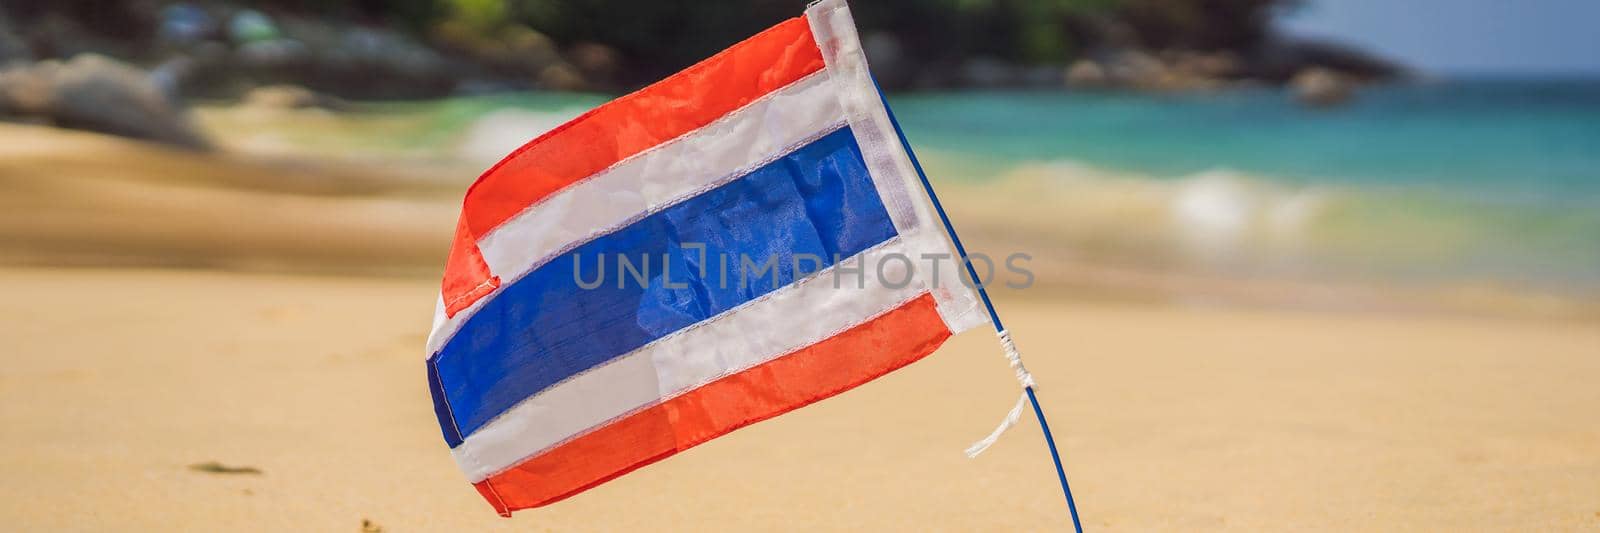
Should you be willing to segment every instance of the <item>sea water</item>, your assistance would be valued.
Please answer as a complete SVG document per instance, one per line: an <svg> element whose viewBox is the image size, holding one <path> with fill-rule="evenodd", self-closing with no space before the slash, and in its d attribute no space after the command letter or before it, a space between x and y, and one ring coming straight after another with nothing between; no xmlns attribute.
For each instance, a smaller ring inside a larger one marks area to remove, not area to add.
<svg viewBox="0 0 1600 533"><path fill-rule="evenodd" d="M1086 222L1112 228L1120 212L1128 225L1150 225L1149 217L1166 217L1166 235L1134 234L1167 244L1199 266L1218 265L1254 272L1276 270L1323 275L1435 280L1477 280L1591 292L1600 286L1600 81L1477 80L1415 83L1365 88L1346 106L1324 109L1303 107L1284 91L1265 89L1168 95L1062 92L963 92L896 96L890 99L904 129L938 181L976 183L1024 179L1060 182L1054 194L1079 194L1100 203L1128 202L1130 209L1045 198L1016 198L1019 207L1049 201L1114 218Z"/></svg>
<svg viewBox="0 0 1600 533"><path fill-rule="evenodd" d="M1063 258L1124 268L1148 267L1259 277L1474 283L1522 286L1590 298L1600 295L1600 80L1466 80L1365 87L1345 106L1323 109L1306 108L1285 91L1268 88L1173 94L1096 93L1055 90L893 94L889 100L924 165L975 244L1008 247L995 253L1022 251L1046 261ZM430 153L483 169L536 135L610 99L602 95L533 92L370 107L370 139L404 154ZM348 146L363 128L338 128L339 138L310 144Z"/></svg>

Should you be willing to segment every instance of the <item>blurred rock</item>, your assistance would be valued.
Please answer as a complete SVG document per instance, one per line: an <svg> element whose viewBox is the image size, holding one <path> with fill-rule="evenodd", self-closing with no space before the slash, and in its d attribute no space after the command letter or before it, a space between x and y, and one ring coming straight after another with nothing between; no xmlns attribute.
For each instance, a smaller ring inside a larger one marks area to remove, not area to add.
<svg viewBox="0 0 1600 533"><path fill-rule="evenodd" d="M525 26L516 25L509 28L503 32L497 52L502 56L494 59L504 63L513 63L522 67L522 72L536 72L544 67L560 60L554 41L544 34Z"/></svg>
<svg viewBox="0 0 1600 533"><path fill-rule="evenodd" d="M1099 62L1105 67L1108 78L1116 85L1130 87L1153 87L1158 81L1166 76L1167 68L1156 56L1139 49L1120 49L1106 54Z"/></svg>
<svg viewBox="0 0 1600 533"><path fill-rule="evenodd" d="M289 66L306 61L309 55L308 51L305 45L299 41L292 39L285 38L254 41L242 44L236 50L236 58L240 65L256 68L270 69Z"/></svg>
<svg viewBox="0 0 1600 533"><path fill-rule="evenodd" d="M0 2L0 63L95 53L150 65L154 60L179 56L191 58L194 72L183 84L187 95L236 99L251 87L287 83L352 99L427 98L487 91L517 91L547 88L618 90L659 77L671 63L651 47L637 48L643 37L672 50L696 49L710 34L676 35L667 26L647 25L632 29L635 34L585 31L585 20L604 13L604 6L542 13L566 22L540 21L555 34L593 41L560 41L517 22L528 16L498 0L485 3L486 16L470 16L459 9L427 11L373 2L324 6L316 2L258 3L229 0L162 0L31 2ZM1069 57L1077 62L1042 65L1020 61L1022 41L999 31L961 36L962 43L943 46L942 24L863 28L863 46L885 88L1089 87L1149 91L1183 91L1231 88L1245 82L1282 85L1309 67L1322 67L1363 82L1382 81L1400 74L1396 66L1348 47L1282 36L1269 29L1268 6L1285 0L1235 4L1187 0L1171 6L1153 0L1136 7L1074 10L1053 24L1061 39L1047 57ZM946 6L919 10L918 16L965 24L965 16ZM988 6L972 10L994 14L1016 11L1016 3L980 2ZM977 16L973 28L995 29L985 19ZM741 14L708 25L720 28ZM667 32L659 40L639 33Z"/></svg>
<svg viewBox="0 0 1600 533"><path fill-rule="evenodd" d="M236 43L249 43L277 39L281 33L271 18L261 12L250 9L244 9L235 14L229 24L229 38Z"/></svg>
<svg viewBox="0 0 1600 533"><path fill-rule="evenodd" d="M202 41L218 30L217 23L206 11L190 3L175 3L162 8L158 15L157 35L164 42L177 45L186 45Z"/></svg>
<svg viewBox="0 0 1600 533"><path fill-rule="evenodd" d="M334 65L344 64L363 68L386 71L408 77L424 78L444 75L445 60L434 51L396 32L378 28L355 28L342 32L342 38L336 46L325 48L312 48L313 53L320 59Z"/></svg>
<svg viewBox="0 0 1600 533"><path fill-rule="evenodd" d="M1218 80L1236 77L1244 71L1241 59L1235 54L1226 51L1214 52L1205 52L1174 50L1162 55L1172 70L1186 77L1195 79Z"/></svg>
<svg viewBox="0 0 1600 533"><path fill-rule="evenodd" d="M509 25L494 31L480 31L462 20L446 20L433 28L434 41L446 52L453 55L459 82L455 88L456 94L477 94L485 92L520 91L533 89L544 84L541 80L547 68L563 61L554 41L544 34L522 25ZM608 69L607 65L597 64L593 68ZM580 72L580 77L588 75Z"/></svg>
<svg viewBox="0 0 1600 533"><path fill-rule="evenodd" d="M25 119L43 121L62 127L89 130L158 142L194 149L206 148L208 143L189 121L183 109L150 78L146 71L112 59L93 54L82 54L66 62L51 60L0 72L0 110Z"/></svg>
<svg viewBox="0 0 1600 533"><path fill-rule="evenodd" d="M483 61L490 69L506 77L527 79L536 77L548 67L562 61L553 40L541 33L524 26L512 26L500 32L498 38L493 39L482 37L468 43L470 47L467 52Z"/></svg>
<svg viewBox="0 0 1600 533"><path fill-rule="evenodd" d="M1068 86L1082 88L1099 88L1106 87L1109 83L1109 79L1104 68L1096 62L1085 59L1080 59L1072 64L1067 70L1065 81Z"/></svg>
<svg viewBox="0 0 1600 533"><path fill-rule="evenodd" d="M1295 75L1289 84L1298 101L1305 105L1313 107L1331 107L1346 103L1353 95L1357 83L1353 78L1330 69L1321 67L1311 67Z"/></svg>
<svg viewBox="0 0 1600 533"><path fill-rule="evenodd" d="M21 66L0 70L0 116L9 116L23 118L35 118L49 113L53 100L53 72L59 66L52 62L47 62L35 67Z"/></svg>
<svg viewBox="0 0 1600 533"><path fill-rule="evenodd" d="M328 95L320 94L300 86L290 85L272 85L251 89L242 99L241 104L248 107L262 109L299 109L316 108L332 110L348 109L348 104L342 100Z"/></svg>
<svg viewBox="0 0 1600 533"><path fill-rule="evenodd" d="M1365 83L1387 81L1403 77L1407 74L1403 68L1386 60L1350 47L1324 42L1300 39L1277 39L1268 42L1255 52L1247 76L1283 84L1314 66L1341 74L1356 81Z"/></svg>
<svg viewBox="0 0 1600 533"><path fill-rule="evenodd" d="M170 101L176 102L180 100L180 89L185 79L189 77L193 70L194 60L188 56L180 55L164 61L150 69L148 76L151 83Z"/></svg>
<svg viewBox="0 0 1600 533"><path fill-rule="evenodd" d="M1241 70L1238 57L1224 52L1210 53L1181 50L1168 50L1157 54L1138 49L1101 50L1088 59L1080 59L1067 69L1066 78L1068 87L1126 89L1163 92L1182 91L1209 91L1229 86Z"/></svg>
<svg viewBox="0 0 1600 533"><path fill-rule="evenodd" d="M564 63L557 63L548 66L540 74L538 80L541 87L548 89L574 91L588 89L587 85L581 74L571 65Z"/></svg>
<svg viewBox="0 0 1600 533"><path fill-rule="evenodd" d="M620 68L620 55L615 49L601 44L585 42L574 45L568 49L566 56L568 60L586 79L591 86L597 83L608 83L615 78Z"/></svg>
<svg viewBox="0 0 1600 533"><path fill-rule="evenodd" d="M468 62L447 60L439 52L402 33L379 27L342 25L328 20L288 16L260 18L242 11L234 15L228 40L238 42L233 47L210 40L184 49L195 61L195 76L184 88L191 94L222 98L240 97L249 87L291 83L318 92L353 98L428 98L449 95L464 76Z"/></svg>

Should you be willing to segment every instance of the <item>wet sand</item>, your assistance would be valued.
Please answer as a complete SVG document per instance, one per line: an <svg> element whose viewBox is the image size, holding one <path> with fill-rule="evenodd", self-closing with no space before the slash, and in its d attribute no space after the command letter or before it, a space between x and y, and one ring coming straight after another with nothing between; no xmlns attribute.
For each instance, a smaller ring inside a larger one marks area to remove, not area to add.
<svg viewBox="0 0 1600 533"><path fill-rule="evenodd" d="M429 183L398 169L352 166L324 161L283 160L228 153L201 154L100 135L49 128L0 124L0 264L177 266L276 271L435 275L450 238L465 181Z"/></svg>

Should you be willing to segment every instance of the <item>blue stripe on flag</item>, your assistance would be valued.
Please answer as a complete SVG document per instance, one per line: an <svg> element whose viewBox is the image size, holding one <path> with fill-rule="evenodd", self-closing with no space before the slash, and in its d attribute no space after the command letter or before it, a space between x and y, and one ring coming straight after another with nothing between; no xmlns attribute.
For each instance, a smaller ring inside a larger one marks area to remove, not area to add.
<svg viewBox="0 0 1600 533"><path fill-rule="evenodd" d="M453 447L461 440L461 436L453 422L453 418L450 414L448 404L445 400L442 385L439 379L435 357L431 357L426 361L428 384L436 416L441 423L441 427L447 441Z"/></svg>
<svg viewBox="0 0 1600 533"><path fill-rule="evenodd" d="M436 410L450 447L520 401L563 380L790 283L840 257L849 257L896 235L894 227L874 187L851 131L843 127L729 183L590 241L506 286L471 317L431 360L430 385L436 392ZM644 283L618 268L619 255L642 270L646 260L651 278ZM771 258L777 273L749 274ZM803 258L797 273L795 257L802 253L821 259L820 267ZM753 262L741 284L741 256ZM602 285L584 290L577 282L593 283L604 271ZM704 261L699 250L684 244L705 244Z"/></svg>

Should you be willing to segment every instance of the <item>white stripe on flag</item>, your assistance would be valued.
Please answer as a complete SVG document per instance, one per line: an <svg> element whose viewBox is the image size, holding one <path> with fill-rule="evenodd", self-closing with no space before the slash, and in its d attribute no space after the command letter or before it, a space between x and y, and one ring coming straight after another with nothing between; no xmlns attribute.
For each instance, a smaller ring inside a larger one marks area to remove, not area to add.
<svg viewBox="0 0 1600 533"><path fill-rule="evenodd" d="M491 271L508 283L566 251L638 219L726 183L846 123L835 94L836 89L824 70L800 79L783 88L767 94L705 126L622 161L535 204L489 233L478 244ZM428 342L428 355L436 353L450 337L490 296L437 324Z"/></svg>
<svg viewBox="0 0 1600 533"><path fill-rule="evenodd" d="M522 401L464 439L451 453L473 483L505 470L562 443L609 424L633 413L711 382L822 341L873 318L929 290L930 270L920 254L940 251L939 233L918 232L910 237L899 236L765 296L652 343L556 385ZM842 264L849 268L864 266L859 288L854 274L833 275ZM952 282L953 265L947 261L940 268L940 284ZM915 263L884 258L896 254ZM909 275L913 275L904 287L894 287Z"/></svg>
<svg viewBox="0 0 1600 533"><path fill-rule="evenodd" d="M962 268L959 258L945 236L943 225L935 216L918 174L902 144L872 77L848 6L841 0L820 0L807 7L807 18L835 88L838 99L879 193L897 229L903 235L916 231L937 234L939 244L921 249L929 253L946 253L957 260L951 262L956 269ZM940 284L942 288L932 291L939 313L952 333L958 333L989 321L973 290L959 284Z"/></svg>

